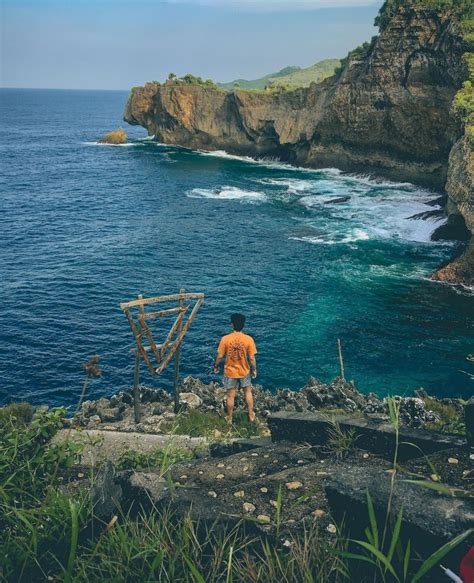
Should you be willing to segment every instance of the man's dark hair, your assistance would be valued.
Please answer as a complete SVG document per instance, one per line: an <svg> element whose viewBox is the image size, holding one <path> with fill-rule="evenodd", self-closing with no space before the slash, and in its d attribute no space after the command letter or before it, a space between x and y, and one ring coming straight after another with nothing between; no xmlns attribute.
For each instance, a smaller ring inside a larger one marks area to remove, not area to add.
<svg viewBox="0 0 474 583"><path fill-rule="evenodd" d="M230 319L235 331L241 331L243 328L245 324L246 319L244 315L239 313L236 313L232 314Z"/></svg>

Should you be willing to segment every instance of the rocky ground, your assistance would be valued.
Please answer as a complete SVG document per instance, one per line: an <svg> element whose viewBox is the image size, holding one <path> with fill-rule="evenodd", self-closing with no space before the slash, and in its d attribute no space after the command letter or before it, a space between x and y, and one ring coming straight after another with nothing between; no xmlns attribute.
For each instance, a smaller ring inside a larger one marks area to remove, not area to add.
<svg viewBox="0 0 474 583"><path fill-rule="evenodd" d="M329 543L340 536L340 524L347 525L353 537L365 537L363 530L368 523L366 496L370 492L378 519L382 525L393 489L393 514L403 511L403 530L422 556L429 556L434 550L468 529L474 518L474 450L463 436L451 436L424 430L451 417L461 423L465 409L459 400L431 398L421 389L412 397L397 397L402 425L399 431L400 455L395 467L393 461L394 430L388 421L388 402L376 395L359 393L354 385L338 378L328 385L312 378L298 391L283 389L273 393L256 384L254 392L257 416L268 436L240 440L236 431L197 440L181 435L164 435L175 415L172 395L163 390L140 387L141 405L141 422L135 425L132 392L127 390L106 398L85 402L71 424L74 428L61 431L58 439L88 439L80 466L73 468L64 476L66 489L84 485L91 488L96 514L107 522L121 509L130 512L172 510L173 515L184 517L190 512L192 517L214 528L230 524L269 537L290 548L294 538L314 527ZM217 383L208 384L188 376L181 385L181 416L192 418L200 411L215 423L224 413L225 390ZM152 453L159 447L171 453L174 446L189 451L164 470L163 455L156 464ZM135 448L147 463L123 467L121 453ZM450 554L450 564L457 565L473 538ZM85 485L91 464L98 470L95 482ZM326 426L338 422L340 431L331 432ZM414 446L402 455L403 442ZM239 397L237 408L242 411L245 405Z"/></svg>
<svg viewBox="0 0 474 583"><path fill-rule="evenodd" d="M360 393L353 384L337 377L333 382L326 384L312 377L305 386L298 391L283 389L272 392L257 384L254 388L255 409L259 419L263 421L271 414L278 411L346 413L380 419L388 419L388 410L387 401L373 393L365 394ZM121 391L109 398L85 401L74 420L74 425L90 429L105 429L146 433L163 433L163 426L175 417L172 394L162 389L152 389L140 386L141 408L141 422L136 424L134 420L132 390ZM420 388L412 397L395 397L400 405L400 414L402 423L410 427L419 428L442 422L440 410L445 409L455 416L463 417L463 407L457 399L438 399L428 396L424 390ZM182 383L180 395L182 410L195 409L205 412L224 412L225 391L219 383L206 384L194 377L186 377ZM243 407L242 397L238 395L236 403L237 410Z"/></svg>

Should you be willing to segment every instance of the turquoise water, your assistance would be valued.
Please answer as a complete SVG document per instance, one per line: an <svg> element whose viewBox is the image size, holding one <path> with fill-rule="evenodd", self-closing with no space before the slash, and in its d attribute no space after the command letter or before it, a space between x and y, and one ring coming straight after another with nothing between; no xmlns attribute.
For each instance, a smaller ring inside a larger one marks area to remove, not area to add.
<svg viewBox="0 0 474 583"><path fill-rule="evenodd" d="M181 372L212 380L211 366L218 338L228 331L228 314L238 310L248 314L248 329L258 344L260 382L268 387L301 387L311 374L328 381L338 373L337 338L341 337L347 374L363 391L404 392L423 386L437 395L471 395L466 355L472 352L473 295L427 279L431 271L453 253L454 243L431 243L429 234L440 223L407 218L434 207L425 204L438 196L412 185L344 175L335 169L312 171L292 168L273 161L242 160L220 153L208 154L154 144L141 128L127 128L131 143L117 147L96 145L97 137L120 125L126 92L4 90L0 91L2 123L1 244L0 252L2 312L0 334L1 401L24 400L72 405L80 392L83 362L92 354L102 355L103 377L92 384L90 397L108 394L132 384L132 335L118 303L137 297L176 292L180 287L206 293L206 301L188 335L182 351ZM171 386L172 368L160 378L153 378L144 370L142 380L151 386ZM345 203L332 202L339 196L351 196Z"/></svg>

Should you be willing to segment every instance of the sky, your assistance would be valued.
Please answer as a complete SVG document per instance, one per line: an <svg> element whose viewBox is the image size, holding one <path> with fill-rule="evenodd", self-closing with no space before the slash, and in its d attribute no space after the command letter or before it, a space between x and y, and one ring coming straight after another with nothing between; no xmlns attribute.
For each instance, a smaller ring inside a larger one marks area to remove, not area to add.
<svg viewBox="0 0 474 583"><path fill-rule="evenodd" d="M290 65L307 66L325 58L340 57L378 32L372 24L383 0L0 0L1 51L0 86L26 88L126 89L150 80L164 80L171 71L179 76L189 73L223 82L239 78L256 78Z"/></svg>

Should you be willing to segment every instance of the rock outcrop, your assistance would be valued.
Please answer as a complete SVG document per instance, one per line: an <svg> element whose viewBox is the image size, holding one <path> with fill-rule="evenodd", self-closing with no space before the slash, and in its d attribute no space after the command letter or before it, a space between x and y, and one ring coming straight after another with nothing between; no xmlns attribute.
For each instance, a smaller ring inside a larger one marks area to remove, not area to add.
<svg viewBox="0 0 474 583"><path fill-rule="evenodd" d="M451 219L461 216L467 228L473 235L466 248L461 250L461 254L452 261L438 270L433 274L432 279L449 283L461 283L468 286L474 286L474 153L468 137L466 136L457 141L451 151L446 189L448 196L447 210Z"/></svg>
<svg viewBox="0 0 474 583"><path fill-rule="evenodd" d="M122 128L118 128L118 129L110 132L104 135L99 141L99 143L104 144L119 145L127 143L128 138L127 134Z"/></svg>
<svg viewBox="0 0 474 583"><path fill-rule="evenodd" d="M282 389L272 392L258 384L254 385L255 411L262 420L274 413L283 411L300 413L313 412L338 413L357 413L372 419L389 420L387 399L382 399L373 393L365 394L359 392L353 384L338 377L328 384L311 377L306 385L299 390ZM109 399L103 398L93 401L85 401L73 420L73 425L91 430L98 429L161 434L163 426L175 417L173 410L174 403L171 395L163 389L153 389L140 386L141 422L136 425L134 418L132 390L118 392ZM403 424L410 427L424 427L441 422L437 409L445 407L449 409L454 417L462 418L464 411L458 400L429 398L423 389L419 389L414 397L396 397L400 413L400 419ZM186 377L182 382L181 411L195 408L202 412L223 412L226 393L222 386L214 382L207 384L196 378ZM238 394L236 400L236 408L244 408L243 396Z"/></svg>

